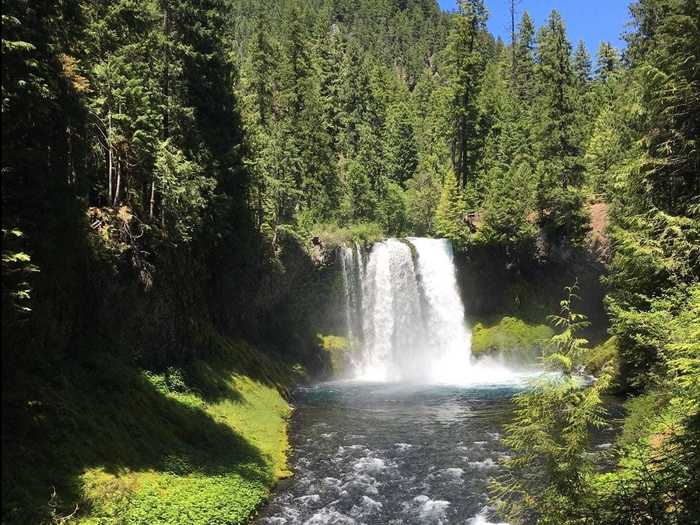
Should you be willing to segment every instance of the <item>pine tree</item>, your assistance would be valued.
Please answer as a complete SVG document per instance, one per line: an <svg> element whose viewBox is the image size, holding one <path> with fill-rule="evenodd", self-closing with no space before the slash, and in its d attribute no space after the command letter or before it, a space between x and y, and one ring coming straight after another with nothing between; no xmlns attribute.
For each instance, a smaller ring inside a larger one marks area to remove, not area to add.
<svg viewBox="0 0 700 525"><path fill-rule="evenodd" d="M340 148L339 139L343 128L342 115L342 95L343 87L342 68L346 44L344 38L341 24L333 23L320 16L317 40L315 46L319 72L320 92L320 98L325 132L329 135L336 151Z"/></svg>
<svg viewBox="0 0 700 525"><path fill-rule="evenodd" d="M434 226L437 208L439 204L441 194L439 169L442 164L434 157L428 157L421 162L414 177L408 180L406 184L406 206L407 218L411 231L418 235L431 235L435 233Z"/></svg>
<svg viewBox="0 0 700 525"><path fill-rule="evenodd" d="M541 378L526 391L515 396L515 417L513 423L507 425L504 441L513 454L505 463L505 475L493 483L494 492L497 496L498 510L511 521L520 523L533 519L540 523L562 525L573 522L587 523L591 506L597 501L593 481L596 466L590 454L586 454L591 442L591 428L599 428L605 424L605 412L601 397L610 384L612 376L612 367L608 365L592 385L583 385L571 374L580 364L588 342L579 336L579 331L588 324L586 318L572 309L577 290L576 285L566 288L567 295L561 302L561 315L550 316L550 321L561 331L550 339L544 361L549 368L558 372L558 376Z"/></svg>
<svg viewBox="0 0 700 525"><path fill-rule="evenodd" d="M596 79L605 82L614 71L619 67L620 59L618 52L609 42L601 42L597 52L597 60L595 72Z"/></svg>
<svg viewBox="0 0 700 525"><path fill-rule="evenodd" d="M284 179L291 182L297 191L290 194L290 208L283 214L290 220L302 212L306 213L311 221L326 219L338 208L339 187L331 138L324 128L318 124L323 119L319 76L313 60L311 36L307 28L307 13L296 5L291 7L284 43L285 61L282 77L281 103L283 107L283 117L280 125L284 135L285 146L290 150L290 162L286 162L282 168L290 173Z"/></svg>
<svg viewBox="0 0 700 525"><path fill-rule="evenodd" d="M580 40L573 57L573 66L575 78L577 85L585 88L591 79L592 65L592 60L583 40Z"/></svg>
<svg viewBox="0 0 700 525"><path fill-rule="evenodd" d="M482 136L478 128L479 114L477 104L477 97L485 63L482 37L485 29L486 11L482 0L461 1L458 14L454 18L453 25L445 52L445 59L449 81L452 92L451 120L452 124L452 164L462 186L464 186L475 177L481 146Z"/></svg>
<svg viewBox="0 0 700 525"><path fill-rule="evenodd" d="M464 243L467 235L465 217L466 219L466 206L463 194L456 177L453 171L449 171L445 176L443 183L440 200L435 213L435 232L442 237L446 238L458 246Z"/></svg>
<svg viewBox="0 0 700 525"><path fill-rule="evenodd" d="M535 90L535 77L534 73L535 65L535 27L528 13L524 11L521 21L519 25L518 34L515 46L515 55L516 59L515 70L513 81L513 87L520 100L530 102L534 96Z"/></svg>
<svg viewBox="0 0 700 525"><path fill-rule="evenodd" d="M583 179L583 169L578 141L576 108L573 99L575 79L571 64L571 47L567 39L563 21L557 12L553 11L538 36L538 96L537 107L539 122L537 127L538 149L538 203L540 223L551 241L560 242L565 240L575 243L580 242L587 229L588 218L582 209L583 199L580 189Z"/></svg>
<svg viewBox="0 0 700 525"><path fill-rule="evenodd" d="M387 176L395 182L402 184L412 177L416 169L418 163L416 142L413 127L412 117L409 106L404 102L400 102L388 107L387 114L386 131L384 140L387 170Z"/></svg>

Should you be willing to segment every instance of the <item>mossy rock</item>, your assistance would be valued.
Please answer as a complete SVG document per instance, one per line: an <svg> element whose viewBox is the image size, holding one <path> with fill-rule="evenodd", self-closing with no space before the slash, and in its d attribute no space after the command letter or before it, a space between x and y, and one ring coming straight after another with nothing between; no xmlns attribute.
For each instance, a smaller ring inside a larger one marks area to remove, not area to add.
<svg viewBox="0 0 700 525"><path fill-rule="evenodd" d="M585 356L585 368L587 372L597 376L608 363L612 363L617 368L618 354L618 340L616 336L612 336L603 343L589 350Z"/></svg>
<svg viewBox="0 0 700 525"><path fill-rule="evenodd" d="M350 345L346 337L331 335L322 335L318 335L322 349L328 353L330 357L332 372L333 377L344 377L349 371L351 366Z"/></svg>
<svg viewBox="0 0 700 525"><path fill-rule="evenodd" d="M503 358L506 362L514 364L533 364L542 353L543 348L554 333L550 326L539 324L529 324L520 319L512 317L503 317L496 325L486 326L481 323L477 323L472 330L472 355L478 358L486 356L498 356Z"/></svg>

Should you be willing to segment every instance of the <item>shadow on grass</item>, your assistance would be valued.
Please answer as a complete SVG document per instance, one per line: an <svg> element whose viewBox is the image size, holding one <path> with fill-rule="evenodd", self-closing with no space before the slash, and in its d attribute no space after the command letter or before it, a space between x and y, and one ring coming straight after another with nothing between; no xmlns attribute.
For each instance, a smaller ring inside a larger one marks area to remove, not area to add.
<svg viewBox="0 0 700 525"><path fill-rule="evenodd" d="M210 344L210 355L206 361L198 360L190 363L181 370L186 387L196 392L204 399L209 402L215 402L224 400L241 401L241 396L232 386L229 378L233 375L243 374L256 381L276 389L287 398L289 385L294 382L288 367L279 363L264 353L254 350L246 342L230 340L216 334L211 337Z"/></svg>
<svg viewBox="0 0 700 525"><path fill-rule="evenodd" d="M51 507L49 503L53 486L59 498L53 502L61 512L72 510L81 497L81 475L87 469L99 467L112 474L149 470L179 474L201 473L210 475L235 473L247 480L269 485L273 478L270 466L259 450L227 425L215 420L194 402L180 401L162 393L137 370L106 354L95 353L81 363L62 363L51 384L36 385L34 400L14 403L12 414L3 417L2 524L46 523ZM223 380L227 371L200 368L195 383L207 397L239 400L240 396Z"/></svg>

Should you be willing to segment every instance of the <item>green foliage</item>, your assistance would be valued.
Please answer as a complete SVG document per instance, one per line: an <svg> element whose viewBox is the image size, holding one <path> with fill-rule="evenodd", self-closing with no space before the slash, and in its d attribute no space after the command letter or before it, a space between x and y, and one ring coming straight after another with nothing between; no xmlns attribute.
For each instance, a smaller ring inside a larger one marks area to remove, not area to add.
<svg viewBox="0 0 700 525"><path fill-rule="evenodd" d="M379 224L375 223L360 223L351 225L347 227L340 227L334 224L322 224L315 226L312 230L312 234L318 237L329 250L339 246L356 242L364 246L369 246L380 240L384 239L386 235Z"/></svg>
<svg viewBox="0 0 700 525"><path fill-rule="evenodd" d="M202 175L197 165L187 160L182 152L172 147L169 142L165 141L159 145L156 155L154 170L156 189L160 191L163 217L164 222L169 224L168 230L174 233L176 240L183 241L191 240L193 232L202 224L202 212L208 203L209 197L208 193L214 189L216 181Z"/></svg>
<svg viewBox="0 0 700 525"><path fill-rule="evenodd" d="M510 248L528 247L534 241L537 232L534 224L528 219L534 204L527 197L527 192L523 196L523 189L527 189L533 177L527 164L522 164L506 173L489 173L490 184L484 202L485 211L482 218L482 222L476 236L476 241Z"/></svg>
<svg viewBox="0 0 700 525"><path fill-rule="evenodd" d="M594 386L583 388L574 378L551 379L535 385L527 393L516 395L516 415L514 423L506 427L507 435L503 442L514 451L513 457L505 462L506 476L495 483L494 488L500 502L498 510L515 523L522 523L534 517L540 523L563 525L582 518L595 495L589 485L594 472L594 464L591 458L585 453L589 445L591 427L601 427L604 423L604 412L601 401L601 394L607 387L609 376L601 376Z"/></svg>
<svg viewBox="0 0 700 525"><path fill-rule="evenodd" d="M464 197L456 179L454 172L451 171L446 174L442 189L440 200L435 213L435 230L437 234L449 240L458 246L465 242L467 233L466 216L467 211Z"/></svg>
<svg viewBox="0 0 700 525"><path fill-rule="evenodd" d="M407 220L411 231L418 235L429 235L434 233L434 223L436 211L440 198L441 190L437 175L428 168L424 169L419 168L419 171L407 182L406 199L406 206Z"/></svg>
<svg viewBox="0 0 700 525"><path fill-rule="evenodd" d="M560 302L560 315L551 315L547 318L555 328L559 329L560 333L553 335L550 339L545 357L545 364L553 365L553 369L569 377L574 371L574 365L580 365L588 343L586 339L577 336L578 332L590 325L585 315L578 313L573 310L574 301L581 298L577 295L579 285L575 284L565 288L565 296Z"/></svg>
<svg viewBox="0 0 700 525"><path fill-rule="evenodd" d="M546 344L553 335L553 331L549 326L529 324L519 319L511 317L504 317L497 324L487 327L480 323L476 324L472 331L471 351L474 356L479 357L486 355L494 355L502 357L507 362L515 364L534 364L543 351Z"/></svg>
<svg viewBox="0 0 700 525"><path fill-rule="evenodd" d="M647 392L627 402L628 415L619 443L620 450L618 470L599 476L593 487L599 492L597 510L601 523L632 523L629 517L634 516L638 523L681 523L693 520L698 512L697 492L698 486L697 472L699 464L697 452L700 441L700 347L698 343L700 332L700 287L696 284L689 290L687 301L677 315L667 319L668 334L665 342L659 343L659 358L667 373L646 381Z"/></svg>
<svg viewBox="0 0 700 525"><path fill-rule="evenodd" d="M26 319L27 314L31 313L31 296L32 290L30 282L31 275L39 271L38 267L31 262L31 256L21 250L20 243L24 235L21 230L14 228L9 230L2 229L2 294L3 316L3 331L7 325L9 329L12 324Z"/></svg>
<svg viewBox="0 0 700 525"><path fill-rule="evenodd" d="M566 296L561 302L561 313L551 317L552 323L562 331L551 337L545 361L550 367L560 371L561 375L539 379L528 390L515 396L516 409L514 422L506 426L504 442L514 453L504 463L506 474L493 483L494 495L500 512L515 523L524 523L533 520L545 524L563 524L585 520L586 512L595 497L591 482L595 474L595 464L590 455L586 454L590 444L590 429L602 426L605 422L601 396L611 381L611 370L606 368L592 385L585 385L571 373L579 365L586 341L576 337L576 332L586 325L585 317L572 310L576 287L566 288Z"/></svg>
<svg viewBox="0 0 700 525"><path fill-rule="evenodd" d="M611 365L614 367L618 367L618 362L619 344L616 336L612 336L601 344L589 350L584 357L586 371L591 374L598 375L606 366Z"/></svg>
<svg viewBox="0 0 700 525"><path fill-rule="evenodd" d="M395 182L389 180L386 187L385 195L381 202L379 209L383 230L393 236L401 236L407 229L406 195L401 186Z"/></svg>
<svg viewBox="0 0 700 525"><path fill-rule="evenodd" d="M348 242L371 244L385 235L441 235L461 249L476 245L505 254L509 267L521 272L520 262L586 245L590 193L610 205L608 305L614 339L589 352L579 335L582 321L566 303L547 361L567 376L583 363L605 378L608 364L619 367L618 383L629 392L654 397L654 409L623 444L618 471L593 480L588 462L579 462L583 432L570 418L596 423L598 386L581 388L566 378L520 405L520 420L536 432L532 444L514 441L527 462L542 451L543 473L554 477L550 488L519 485L524 506L555 523L577 504L570 518L620 524L632 514L639 523L691 522L697 442L697 313L700 251L699 152L698 2L682 0L642 0L630 6L633 22L624 61L609 43L600 45L594 70L584 45L572 52L562 18L554 11L539 32L525 12L511 51L486 32L483 1L460 1L457 13L443 13L435 2L283 1L273 9L260 0L191 2L186 0L93 2L68 0L61 2L5 2L2 16L3 430L4 443L19 443L37 421L76 423L28 458L55 456L49 447L76 435L76 448L50 468L82 465L95 475L85 482L104 522L125 511L124 521L219 522L218 501L231 519L241 520L263 494L267 480L252 488L239 477L205 415L215 407L174 365L209 352L210 323L227 333L266 333L272 345L287 349L290 331L317 352L310 318L323 308L300 293L323 280L293 256L317 234L329 248ZM69 482L52 498L42 474L8 483L18 495L7 511L20 514L31 507L57 520L73 511ZM106 336L118 342L114 352L168 369L143 383L128 372L100 373L114 387L107 393L81 366L104 370L85 357ZM146 428L163 441L160 449L140 434L135 441L146 452L128 452L127 439L110 406L136 404L125 384L145 398L144 419L130 418L130 428ZM229 471L211 474L215 461L195 444L193 422L204 424ZM192 517L181 514L200 497L209 503ZM96 470L110 459L132 474ZM227 483L246 501L222 500ZM160 429L162 412L179 424ZM85 382L85 390L67 388L64 381ZM103 448L108 432L118 450ZM170 506L157 518L159 497Z"/></svg>
<svg viewBox="0 0 700 525"><path fill-rule="evenodd" d="M280 366L245 344L221 340L217 358L209 362L195 361L184 367L169 367L164 373L144 372L100 352L85 362L63 367L64 380L41 386L46 392L38 397L36 410L43 415L31 424L35 435L27 435L23 446L29 446L38 453L24 461L22 472L13 472L13 488L3 492L3 522L10 523L38 522L51 510L57 518L70 514L77 507L74 523L98 524L103 523L244 523L265 498L276 479L286 475L286 421L290 408L274 384L292 377ZM52 484L57 492L47 506ZM63 418L46 417L56 410ZM61 399L60 403L51 402L51 397Z"/></svg>
<svg viewBox="0 0 700 525"><path fill-rule="evenodd" d="M459 3L459 10L452 20L453 26L449 35L443 58L446 68L451 99L450 115L451 125L452 160L454 171L462 188L475 177L476 165L479 155L481 136L478 129L479 112L477 101L485 60L482 35L485 29L486 10L482 0L471 0Z"/></svg>
<svg viewBox="0 0 700 525"><path fill-rule="evenodd" d="M567 39L563 21L557 12L553 11L537 37L538 66L536 71L539 85L537 98L538 122L536 128L540 161L537 166L538 187L537 192L537 202L540 224L551 241L559 242L563 239L575 244L580 243L587 229L588 221L582 210L583 198L579 189L583 181L582 175L583 171L575 128L576 118L573 96L575 79L571 64L571 46Z"/></svg>

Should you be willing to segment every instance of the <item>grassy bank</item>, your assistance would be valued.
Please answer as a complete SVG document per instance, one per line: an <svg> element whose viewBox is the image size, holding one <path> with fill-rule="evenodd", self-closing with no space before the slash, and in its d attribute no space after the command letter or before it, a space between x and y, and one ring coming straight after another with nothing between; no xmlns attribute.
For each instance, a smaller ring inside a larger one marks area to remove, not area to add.
<svg viewBox="0 0 700 525"><path fill-rule="evenodd" d="M98 352L83 362L65 368L60 377L38 388L34 426L25 430L24 439L8 448L3 467L3 523L149 524L243 524L267 496L275 481L288 474L286 460L287 443L286 422L291 410L281 393L294 378L291 367L284 367L244 343L218 339L214 357L157 373L143 371Z"/></svg>

